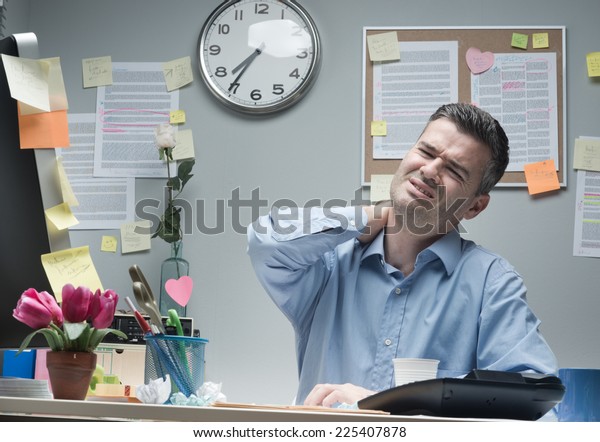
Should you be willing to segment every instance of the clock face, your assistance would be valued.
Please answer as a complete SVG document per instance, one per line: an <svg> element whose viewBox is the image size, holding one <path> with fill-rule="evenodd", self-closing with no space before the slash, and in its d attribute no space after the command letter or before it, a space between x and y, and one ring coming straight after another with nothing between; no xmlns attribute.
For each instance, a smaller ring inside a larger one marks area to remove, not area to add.
<svg viewBox="0 0 600 442"><path fill-rule="evenodd" d="M203 79L213 94L221 101L235 110L251 113L268 113L286 108L298 101L308 90L317 75L320 59L320 44L317 29L308 14L298 5L290 1L262 0L227 1L214 11L206 22L201 32L198 45L199 65Z"/></svg>

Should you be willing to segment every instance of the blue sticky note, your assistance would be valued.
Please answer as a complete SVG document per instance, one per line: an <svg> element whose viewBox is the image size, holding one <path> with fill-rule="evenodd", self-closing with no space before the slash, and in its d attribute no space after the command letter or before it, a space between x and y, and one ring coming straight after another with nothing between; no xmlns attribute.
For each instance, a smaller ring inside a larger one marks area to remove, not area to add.
<svg viewBox="0 0 600 442"><path fill-rule="evenodd" d="M27 349L17 355L17 350L5 350L4 353L2 375L5 377L14 377L34 379L36 353L35 349Z"/></svg>

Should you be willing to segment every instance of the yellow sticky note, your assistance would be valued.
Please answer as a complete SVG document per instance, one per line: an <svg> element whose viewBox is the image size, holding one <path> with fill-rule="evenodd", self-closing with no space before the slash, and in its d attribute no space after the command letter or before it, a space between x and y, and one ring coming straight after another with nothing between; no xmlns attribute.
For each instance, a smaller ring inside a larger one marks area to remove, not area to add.
<svg viewBox="0 0 600 442"><path fill-rule="evenodd" d="M371 174L370 196L371 202L374 204L381 201L385 201L390 199L390 186L394 175L392 174Z"/></svg>
<svg viewBox="0 0 600 442"><path fill-rule="evenodd" d="M181 110L177 110L175 111L170 111L170 123L173 124L182 124L186 122L186 116L185 111Z"/></svg>
<svg viewBox="0 0 600 442"><path fill-rule="evenodd" d="M528 41L528 35L526 34L514 33L512 35L511 46L517 48L523 49L527 49Z"/></svg>
<svg viewBox="0 0 600 442"><path fill-rule="evenodd" d="M151 249L151 233L150 231L151 225L150 221L145 220L143 221L135 222L123 224L121 227L121 253L123 254L137 252Z"/></svg>
<svg viewBox="0 0 600 442"><path fill-rule="evenodd" d="M163 72L168 91L172 91L192 82L193 81L193 77L191 65L191 58L187 56L175 60L164 63L162 65Z"/></svg>
<svg viewBox="0 0 600 442"><path fill-rule="evenodd" d="M113 252L113 253L117 251L117 247L118 241L116 237L115 236L111 236L105 235L106 236L102 236L101 247L101 251L106 252Z"/></svg>
<svg viewBox="0 0 600 442"><path fill-rule="evenodd" d="M532 36L532 47L535 49L548 48L549 46L549 38L548 33L533 33Z"/></svg>
<svg viewBox="0 0 600 442"><path fill-rule="evenodd" d="M600 52L593 52L586 55L588 74L589 77L600 77Z"/></svg>
<svg viewBox="0 0 600 442"><path fill-rule="evenodd" d="M554 162L552 159L524 165L525 178L527 182L529 194L532 195L559 189L560 185Z"/></svg>
<svg viewBox="0 0 600 442"><path fill-rule="evenodd" d="M593 171L600 171L600 140L592 139L585 139L579 138L575 140L574 151L574 157L573 166L575 169L579 169Z"/></svg>
<svg viewBox="0 0 600 442"><path fill-rule="evenodd" d="M79 203L69 181L62 161L62 157L57 157L57 166L59 179L63 200L66 203L71 207L75 207L79 206Z"/></svg>
<svg viewBox="0 0 600 442"><path fill-rule="evenodd" d="M400 58L399 44L396 31L388 32L379 34L375 34L367 36L367 43L369 55L371 61L390 61L399 60Z"/></svg>
<svg viewBox="0 0 600 442"><path fill-rule="evenodd" d="M80 286L84 286L95 292L98 289L104 290L92 260L89 251L89 246L77 247L47 254L41 255L41 261L53 291L54 295L58 302L62 302L62 288L65 284L69 283L76 287Z"/></svg>
<svg viewBox="0 0 600 442"><path fill-rule="evenodd" d="M387 134L387 125L386 121L372 121L371 124L371 136L386 136Z"/></svg>
<svg viewBox="0 0 600 442"><path fill-rule="evenodd" d="M112 74L112 63L111 56L106 56L102 57L88 58L82 60L83 87L85 88L112 85L113 81Z"/></svg>
<svg viewBox="0 0 600 442"><path fill-rule="evenodd" d="M173 149L172 154L174 160L179 160L191 158L195 157L194 145L193 140L192 129L188 129L186 130L179 130L176 134L176 145Z"/></svg>
<svg viewBox="0 0 600 442"><path fill-rule="evenodd" d="M80 223L72 213L67 203L62 203L44 211L47 217L54 225L58 230L62 230L67 229L72 226Z"/></svg>

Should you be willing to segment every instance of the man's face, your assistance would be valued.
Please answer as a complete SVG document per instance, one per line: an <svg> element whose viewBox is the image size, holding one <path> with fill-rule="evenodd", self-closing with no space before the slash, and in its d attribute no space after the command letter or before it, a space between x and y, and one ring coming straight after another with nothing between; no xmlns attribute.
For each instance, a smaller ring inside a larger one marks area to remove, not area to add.
<svg viewBox="0 0 600 442"><path fill-rule="evenodd" d="M412 225L416 232L428 236L445 233L451 228L456 226L460 220L473 218L487 206L489 195L476 195L486 165L492 156L490 150L473 137L459 132L454 124L444 117L430 123L417 142L404 158L395 174L391 184L390 193L396 215L402 216L405 224Z"/></svg>

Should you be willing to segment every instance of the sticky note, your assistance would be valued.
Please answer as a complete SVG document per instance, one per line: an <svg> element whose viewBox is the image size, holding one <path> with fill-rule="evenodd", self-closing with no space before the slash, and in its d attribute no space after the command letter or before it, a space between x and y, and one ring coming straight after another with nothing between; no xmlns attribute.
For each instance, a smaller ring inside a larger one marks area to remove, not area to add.
<svg viewBox="0 0 600 442"><path fill-rule="evenodd" d="M514 33L512 35L511 46L516 48L523 49L527 49L528 41L528 35L526 34Z"/></svg>
<svg viewBox="0 0 600 442"><path fill-rule="evenodd" d="M117 251L117 247L118 241L116 237L114 236L104 235L102 236L101 245L101 251L106 252L113 252L113 253Z"/></svg>
<svg viewBox="0 0 600 442"><path fill-rule="evenodd" d="M532 36L532 47L535 49L548 48L549 46L549 38L548 33L533 33Z"/></svg>
<svg viewBox="0 0 600 442"><path fill-rule="evenodd" d="M106 56L102 57L88 58L82 60L83 87L85 88L112 85L113 81L112 72L112 63L111 56Z"/></svg>
<svg viewBox="0 0 600 442"><path fill-rule="evenodd" d="M56 161L58 173L61 189L63 200L66 203L71 207L78 207L79 203L69 181L63 164L62 157L57 157Z"/></svg>
<svg viewBox="0 0 600 442"><path fill-rule="evenodd" d="M193 81L193 77L191 65L191 58L187 56L175 60L164 63L162 65L163 72L168 92L172 91L192 82Z"/></svg>
<svg viewBox="0 0 600 442"><path fill-rule="evenodd" d="M151 234L150 229L151 225L150 221L145 220L141 221L123 224L121 227L121 253L123 254L137 252L151 249Z"/></svg>
<svg viewBox="0 0 600 442"><path fill-rule="evenodd" d="M579 138L575 140L574 151L574 157L573 166L575 169L579 169L593 171L600 171L600 140L594 139L585 139Z"/></svg>
<svg viewBox="0 0 600 442"><path fill-rule="evenodd" d="M386 136L387 134L387 125L386 121L372 121L371 124L371 136Z"/></svg>
<svg viewBox="0 0 600 442"><path fill-rule="evenodd" d="M559 189L560 185L557 174L554 162L552 159L541 161L542 162L531 163L524 165L525 176L528 187L529 194L532 195Z"/></svg>
<svg viewBox="0 0 600 442"><path fill-rule="evenodd" d="M173 149L172 154L174 160L180 160L195 157L194 145L193 140L192 129L187 129L185 130L179 130L176 134L176 145Z"/></svg>
<svg viewBox="0 0 600 442"><path fill-rule="evenodd" d="M588 73L588 77L600 77L600 52L587 53L586 58Z"/></svg>
<svg viewBox="0 0 600 442"><path fill-rule="evenodd" d="M19 106L18 121L19 125L20 149L40 148L70 147L67 111L62 110L24 115L20 113L20 103Z"/></svg>
<svg viewBox="0 0 600 442"><path fill-rule="evenodd" d="M490 69L494 64L495 57L493 53L488 51L484 52L477 48L472 47L467 50L465 57L467 65L472 73L477 75L486 71Z"/></svg>
<svg viewBox="0 0 600 442"><path fill-rule="evenodd" d="M389 61L400 60L400 55L398 39L395 31L385 33L368 35L367 38L367 43L369 55L371 61Z"/></svg>
<svg viewBox="0 0 600 442"><path fill-rule="evenodd" d="M170 123L173 124L182 124L186 122L186 116L185 111L181 110L177 110L175 111L170 111Z"/></svg>
<svg viewBox="0 0 600 442"><path fill-rule="evenodd" d="M394 174L372 174L371 177L370 194L370 198L372 203L376 203L381 201L385 201L390 199L390 187Z"/></svg>
<svg viewBox="0 0 600 442"><path fill-rule="evenodd" d="M72 213L70 208L68 204L64 202L51 208L44 210L47 217L54 225L58 230L63 230L67 229L72 226L80 223Z"/></svg>
<svg viewBox="0 0 600 442"><path fill-rule="evenodd" d="M95 292L98 289L104 290L97 272L90 255L89 250L89 246L82 246L82 247L67 249L56 252L41 255L42 264L52 288L55 297L58 302L62 302L62 288L65 284L69 283L76 287L80 286L84 286Z"/></svg>

